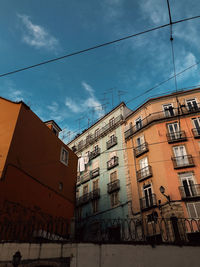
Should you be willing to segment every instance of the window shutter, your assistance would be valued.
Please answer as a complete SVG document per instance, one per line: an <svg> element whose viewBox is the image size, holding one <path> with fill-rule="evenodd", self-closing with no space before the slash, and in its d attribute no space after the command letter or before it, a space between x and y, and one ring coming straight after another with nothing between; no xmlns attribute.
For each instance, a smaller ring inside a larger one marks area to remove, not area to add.
<svg viewBox="0 0 200 267"><path fill-rule="evenodd" d="M196 218L197 217L194 205L194 203L188 203L187 205L188 211L190 218Z"/></svg>

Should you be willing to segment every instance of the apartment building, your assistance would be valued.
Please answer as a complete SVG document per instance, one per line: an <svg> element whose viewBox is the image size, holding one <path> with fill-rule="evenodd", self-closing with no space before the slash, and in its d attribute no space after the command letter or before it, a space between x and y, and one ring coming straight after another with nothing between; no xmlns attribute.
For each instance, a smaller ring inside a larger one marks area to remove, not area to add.
<svg viewBox="0 0 200 267"><path fill-rule="evenodd" d="M124 135L122 125L126 116L132 111L123 103L121 103L89 128L84 131L68 144L71 149L75 151L79 158L79 162L84 161L83 168L78 170L77 179L76 195L77 199L77 218L81 219L88 218L125 218L128 214L127 182L126 177L124 150Z"/></svg>
<svg viewBox="0 0 200 267"><path fill-rule="evenodd" d="M34 219L35 220L46 221L50 219L61 217L69 221L74 215L76 174L78 158L73 151L58 138L60 127L52 120L45 123L38 118L24 102L13 102L0 97L0 192L0 198L1 220L18 220L22 221Z"/></svg>
<svg viewBox="0 0 200 267"><path fill-rule="evenodd" d="M155 220L156 217L168 217L172 216L181 217L200 217L200 118L200 88L191 90L178 92L160 97L150 99L129 115L124 125L125 138L131 184L133 209L135 213L150 221Z"/></svg>

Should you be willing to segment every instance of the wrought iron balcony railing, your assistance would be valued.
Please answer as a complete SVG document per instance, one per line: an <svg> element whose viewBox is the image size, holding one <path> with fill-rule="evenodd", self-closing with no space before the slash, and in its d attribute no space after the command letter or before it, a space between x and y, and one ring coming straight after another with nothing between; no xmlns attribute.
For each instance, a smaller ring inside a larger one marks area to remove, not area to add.
<svg viewBox="0 0 200 267"><path fill-rule="evenodd" d="M174 166L174 169L184 168L187 167L193 167L194 165L194 161L192 155L182 155L184 156L174 157L171 158Z"/></svg>
<svg viewBox="0 0 200 267"><path fill-rule="evenodd" d="M144 143L134 148L134 152L136 157L138 157L145 153L149 151L148 144L147 142Z"/></svg>
<svg viewBox="0 0 200 267"><path fill-rule="evenodd" d="M107 149L109 149L115 145L117 144L117 138L115 135L113 138L108 141L107 140L106 146L107 144Z"/></svg>
<svg viewBox="0 0 200 267"><path fill-rule="evenodd" d="M90 180L90 171L88 171L84 173L81 177L81 183L82 183L86 182Z"/></svg>
<svg viewBox="0 0 200 267"><path fill-rule="evenodd" d="M186 131L177 131L179 132L168 133L166 134L168 142L169 143L173 143L182 141L186 141L187 139L185 132Z"/></svg>
<svg viewBox="0 0 200 267"><path fill-rule="evenodd" d="M149 165L141 169L136 172L137 176L137 180L140 181L142 181L152 176L152 167Z"/></svg>
<svg viewBox="0 0 200 267"><path fill-rule="evenodd" d="M100 150L99 146L98 148L94 150L91 152L90 151L89 158L91 160L95 158L100 155L101 148Z"/></svg>
<svg viewBox="0 0 200 267"><path fill-rule="evenodd" d="M193 128L192 131L194 138L200 138L200 128Z"/></svg>
<svg viewBox="0 0 200 267"><path fill-rule="evenodd" d="M169 112L168 110L157 112L150 114L142 120L141 125L141 127L139 128L135 125L131 127L126 131L124 133L125 137L125 141L126 140L141 129L142 129L153 122L161 120L168 120L171 118L173 118L179 115L179 116L192 113L199 113L200 111L200 104L196 104L198 105L194 107L190 107L183 105L178 109L179 108L172 108Z"/></svg>
<svg viewBox="0 0 200 267"><path fill-rule="evenodd" d="M144 210L152 208L156 206L157 206L156 194L152 194L150 195L149 195L146 197L140 199L140 201L141 209Z"/></svg>
<svg viewBox="0 0 200 267"><path fill-rule="evenodd" d="M100 168L98 168L100 167L96 168L90 172L90 176L92 180L94 178L98 176L99 176L100 172Z"/></svg>
<svg viewBox="0 0 200 267"><path fill-rule="evenodd" d="M115 155L114 157L110 159L107 163L107 170L108 170L118 165L119 164L118 159L117 155L116 157Z"/></svg>
<svg viewBox="0 0 200 267"><path fill-rule="evenodd" d="M90 134L85 138L87 139L82 140L78 143L77 147L76 147L78 151L80 151L84 149L95 142L99 138L106 135L108 132L116 128L119 124L123 122L123 117L124 116L120 115L113 120L111 125L111 123L109 123L107 124L99 130L98 135L98 136L94 134Z"/></svg>
<svg viewBox="0 0 200 267"><path fill-rule="evenodd" d="M77 198L76 205L78 206L86 204L90 201L90 196L91 198L90 193L87 193L81 196L82 197Z"/></svg>
<svg viewBox="0 0 200 267"><path fill-rule="evenodd" d="M98 189L94 189L94 190L90 192L90 196L91 200L94 200L100 198L100 188L96 188Z"/></svg>
<svg viewBox="0 0 200 267"><path fill-rule="evenodd" d="M191 185L187 184L183 186L178 187L180 188L179 189L181 196L182 199L189 199L193 198L200 197L200 184L193 184Z"/></svg>
<svg viewBox="0 0 200 267"><path fill-rule="evenodd" d="M120 180L118 179L115 180L107 184L107 189L108 193L111 193L120 189Z"/></svg>

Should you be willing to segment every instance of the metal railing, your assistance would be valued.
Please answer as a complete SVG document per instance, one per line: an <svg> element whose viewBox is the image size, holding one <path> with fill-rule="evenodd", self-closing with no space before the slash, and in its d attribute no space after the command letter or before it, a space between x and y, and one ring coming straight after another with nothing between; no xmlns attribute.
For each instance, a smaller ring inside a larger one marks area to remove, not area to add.
<svg viewBox="0 0 200 267"><path fill-rule="evenodd" d="M118 159L117 155L116 157L115 155L114 157L110 159L107 163L107 170L108 170L118 165L119 164Z"/></svg>
<svg viewBox="0 0 200 267"><path fill-rule="evenodd" d="M157 206L156 194L150 194L152 195L148 195L147 197L140 198L140 205L142 210L150 209L151 208Z"/></svg>
<svg viewBox="0 0 200 267"><path fill-rule="evenodd" d="M195 107L190 109L188 106L182 105L179 109L177 108L171 108L173 109L169 112L170 111L163 111L157 112L150 114L142 120L141 125L142 126L138 129L139 128L135 125L131 127L126 131L124 133L125 137L125 141L126 140L141 129L155 121L163 120L173 118L177 116L185 115L188 114L192 113L196 113L200 112L200 108L198 106L197 108Z"/></svg>
<svg viewBox="0 0 200 267"><path fill-rule="evenodd" d="M138 182L139 181L141 181L150 177L153 175L152 172L152 167L149 165L141 169L136 172Z"/></svg>
<svg viewBox="0 0 200 267"><path fill-rule="evenodd" d="M83 183L89 181L91 176L90 175L90 171L85 172L83 175L82 174L80 181L81 179L81 183Z"/></svg>
<svg viewBox="0 0 200 267"><path fill-rule="evenodd" d="M182 155L184 156L174 157L171 158L174 166L174 169L177 169L187 167L193 167L194 165L194 161L192 155Z"/></svg>
<svg viewBox="0 0 200 267"><path fill-rule="evenodd" d="M100 168L98 168L100 167L96 168L90 172L91 179L95 178L95 177L99 176L100 172Z"/></svg>
<svg viewBox="0 0 200 267"><path fill-rule="evenodd" d="M191 185L187 184L184 186L180 186L179 189L181 196L182 199L189 199L193 198L200 197L200 184L193 184Z"/></svg>
<svg viewBox="0 0 200 267"><path fill-rule="evenodd" d="M109 149L115 145L117 144L117 138L115 135L113 138L106 142L107 149Z"/></svg>
<svg viewBox="0 0 200 267"><path fill-rule="evenodd" d="M179 131L177 132L168 133L166 134L168 142L169 143L174 143L176 142L188 140L187 139L185 132L186 131Z"/></svg>
<svg viewBox="0 0 200 267"><path fill-rule="evenodd" d="M90 201L90 196L91 198L90 193L85 193L85 194L78 198L77 197L76 204L78 206L80 206L86 204Z"/></svg>
<svg viewBox="0 0 200 267"><path fill-rule="evenodd" d="M98 148L91 152L90 151L89 158L91 160L95 158L100 155L101 148L100 150L99 146Z"/></svg>
<svg viewBox="0 0 200 267"><path fill-rule="evenodd" d="M75 220L75 231L74 235L70 235L70 223L67 219L61 218L57 218L46 220L34 220L36 219L23 220L5 219L0 221L0 242L26 242L30 243L57 242L67 243L76 242L107 243L107 244L118 243L124 243L159 244L164 243L182 245L200 245L200 218L179 218L172 216L169 218L159 218L155 216L150 220L145 218L141 219L132 219L128 218L120 219L97 219L91 218L83 220Z"/></svg>
<svg viewBox="0 0 200 267"><path fill-rule="evenodd" d="M100 188L98 188L94 189L94 190L90 192L90 196L91 200L98 199L100 196Z"/></svg>
<svg viewBox="0 0 200 267"><path fill-rule="evenodd" d="M110 193L111 193L120 189L120 180L118 179L115 180L107 184L107 192Z"/></svg>
<svg viewBox="0 0 200 267"><path fill-rule="evenodd" d="M109 219L90 219L78 221L76 225L76 240L80 242L105 243L138 243L142 243L153 244L151 243L159 244L163 243L164 244L168 243L170 244L185 245L189 244L193 245L200 245L200 218L178 218L174 216L168 218L164 218L152 217L152 222L147 219Z"/></svg>
<svg viewBox="0 0 200 267"><path fill-rule="evenodd" d="M144 142L144 143L134 148L134 152L136 157L138 157L143 154L149 151L148 147L148 143L146 142Z"/></svg>
<svg viewBox="0 0 200 267"><path fill-rule="evenodd" d="M194 128L193 127L192 131L194 138L200 138L200 129Z"/></svg>
<svg viewBox="0 0 200 267"><path fill-rule="evenodd" d="M84 149L88 146L94 143L99 138L105 135L110 131L113 129L114 129L123 121L123 117L124 116L120 115L117 117L113 119L112 124L110 123L107 124L99 130L98 135L97 137L95 134L89 134L86 138L85 140L81 140L78 144L77 146L77 150L80 151Z"/></svg>

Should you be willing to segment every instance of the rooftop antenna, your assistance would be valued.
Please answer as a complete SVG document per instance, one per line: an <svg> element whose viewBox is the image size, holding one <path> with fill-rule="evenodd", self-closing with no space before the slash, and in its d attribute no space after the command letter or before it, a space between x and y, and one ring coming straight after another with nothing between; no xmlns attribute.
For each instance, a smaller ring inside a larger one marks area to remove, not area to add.
<svg viewBox="0 0 200 267"><path fill-rule="evenodd" d="M80 121L85 117L83 116L79 118L75 121L78 121L78 131L80 134Z"/></svg>
<svg viewBox="0 0 200 267"><path fill-rule="evenodd" d="M121 101L121 96L126 94L128 92L126 91L118 90L118 92L119 104Z"/></svg>
<svg viewBox="0 0 200 267"><path fill-rule="evenodd" d="M107 90L108 93L111 93L112 99L111 97L112 101L112 109L114 106L114 90L117 88L114 87Z"/></svg>

